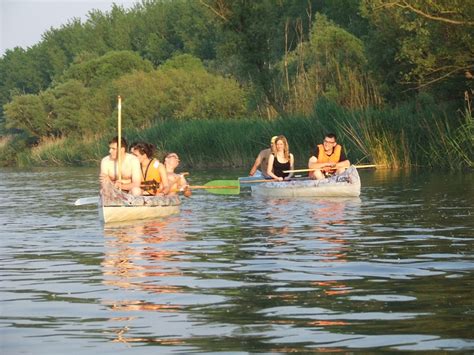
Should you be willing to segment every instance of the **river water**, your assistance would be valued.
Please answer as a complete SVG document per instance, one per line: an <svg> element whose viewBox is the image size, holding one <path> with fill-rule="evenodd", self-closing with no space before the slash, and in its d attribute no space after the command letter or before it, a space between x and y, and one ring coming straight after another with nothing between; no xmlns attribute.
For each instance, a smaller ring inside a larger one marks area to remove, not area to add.
<svg viewBox="0 0 474 355"><path fill-rule="evenodd" d="M95 205L77 207L72 204L77 198L97 195L96 169L68 168L64 169L0 170L0 278L0 354L97 354L204 353L369 352L378 351L401 352L412 351L473 353L474 347L474 178L472 173L451 175L419 172L361 171L362 197L353 199L279 199L257 198L245 191L238 195L219 195L197 190L190 199L184 199L180 214L159 220L109 226L101 226ZM191 173L190 182L199 185L209 180L242 176L242 171Z"/></svg>

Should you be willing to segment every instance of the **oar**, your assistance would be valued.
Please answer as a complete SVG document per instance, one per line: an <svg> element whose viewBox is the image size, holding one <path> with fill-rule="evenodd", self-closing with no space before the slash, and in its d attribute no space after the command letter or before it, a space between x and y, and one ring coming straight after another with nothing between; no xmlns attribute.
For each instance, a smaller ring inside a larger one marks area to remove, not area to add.
<svg viewBox="0 0 474 355"><path fill-rule="evenodd" d="M93 196L95 197L86 197L77 199L74 203L74 205L78 206L90 204L98 204L99 200L99 197L97 196Z"/></svg>
<svg viewBox="0 0 474 355"><path fill-rule="evenodd" d="M234 180L216 180L208 182L204 185L190 185L189 188L192 189L203 189L212 193L217 194L226 194L236 195L240 193L240 185L238 181ZM88 197L80 198L74 202L74 205L78 206L92 204L97 204L99 200L98 195L93 197ZM148 187L151 185L147 184L146 186Z"/></svg>
<svg viewBox="0 0 474 355"><path fill-rule="evenodd" d="M121 135L121 126L122 122L121 117L121 97L120 95L116 98L118 99L118 103L117 107L118 111L118 118L117 116L118 122L117 126L118 136L118 141L117 145L118 151L117 155L118 159L118 181L122 181L122 163L121 144L121 140L122 142Z"/></svg>
<svg viewBox="0 0 474 355"><path fill-rule="evenodd" d="M218 190L216 191L208 191L217 194L240 194L240 185L238 181L232 180L214 180L210 181L203 185L189 185L188 188L193 189ZM149 181L142 184L142 187L151 188L160 186L158 182L153 181Z"/></svg>
<svg viewBox="0 0 474 355"><path fill-rule="evenodd" d="M305 172L309 172L319 170L323 170L321 169L297 169L295 170L285 170L284 173L288 173ZM381 167L386 167L383 165L368 164L366 165L353 165L358 169L368 168Z"/></svg>
<svg viewBox="0 0 474 355"><path fill-rule="evenodd" d="M204 189L209 192L215 194L236 195L240 193L240 185L239 181L235 180L214 180L200 186L189 186L190 189Z"/></svg>
<svg viewBox="0 0 474 355"><path fill-rule="evenodd" d="M222 190L208 191L210 192L220 194L239 194L241 187L249 186L254 183L280 182L285 183L283 182L288 182L298 180L307 180L310 178L304 177L299 178L292 178L289 180L285 180L281 181L276 179L265 179L245 180L245 178L242 180L226 180L219 180L211 181L207 184L202 187L210 190L210 188L221 189L225 188L229 190ZM208 186L210 185L220 185L218 186Z"/></svg>

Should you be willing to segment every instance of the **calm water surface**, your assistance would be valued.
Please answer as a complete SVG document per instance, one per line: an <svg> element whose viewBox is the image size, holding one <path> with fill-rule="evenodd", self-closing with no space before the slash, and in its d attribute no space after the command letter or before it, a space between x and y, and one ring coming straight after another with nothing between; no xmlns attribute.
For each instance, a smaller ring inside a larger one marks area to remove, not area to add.
<svg viewBox="0 0 474 355"><path fill-rule="evenodd" d="M241 353L417 351L473 353L474 347L474 174L438 175L431 173L399 173L388 171L361 171L362 195L355 199L258 199L244 191L238 196L215 195L201 190L184 201L180 214L165 219L102 227L95 206L72 206L76 198L96 195L96 169L70 169L0 170L0 354L33 354L196 353L203 352ZM191 173L191 184L200 184L213 179L236 178L242 171Z"/></svg>

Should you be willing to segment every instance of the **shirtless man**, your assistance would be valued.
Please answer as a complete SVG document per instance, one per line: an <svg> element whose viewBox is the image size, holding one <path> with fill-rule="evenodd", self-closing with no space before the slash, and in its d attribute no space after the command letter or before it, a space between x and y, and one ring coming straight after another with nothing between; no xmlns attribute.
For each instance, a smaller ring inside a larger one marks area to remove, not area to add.
<svg viewBox="0 0 474 355"><path fill-rule="evenodd" d="M121 141L121 181L118 180L118 137L114 137L109 143L109 155L102 159L100 169L100 181L102 184L109 181L113 183L116 188L119 188L128 192L135 196L141 195L142 191L140 187L142 177L140 163L137 157L131 154L127 153L127 142L122 136Z"/></svg>
<svg viewBox="0 0 474 355"><path fill-rule="evenodd" d="M164 160L164 164L167 172L169 184L171 188L170 191L170 195L174 195L177 191L182 191L185 197L190 197L192 193L188 186L189 186L183 174L179 174L175 173L175 169L179 164L180 160L177 154L173 152L167 154Z"/></svg>
<svg viewBox="0 0 474 355"><path fill-rule="evenodd" d="M274 143L278 136L272 136L271 141L270 148L265 149L261 151L260 152L257 157L252 168L251 169L249 173L249 176L254 176L257 172L257 176L267 177L266 173L267 171L269 157L274 149Z"/></svg>

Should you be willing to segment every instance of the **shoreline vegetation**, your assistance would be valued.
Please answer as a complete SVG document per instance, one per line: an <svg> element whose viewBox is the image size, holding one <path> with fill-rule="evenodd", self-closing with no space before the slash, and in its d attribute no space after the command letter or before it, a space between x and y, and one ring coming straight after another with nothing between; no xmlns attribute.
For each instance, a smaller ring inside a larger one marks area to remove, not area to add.
<svg viewBox="0 0 474 355"><path fill-rule="evenodd" d="M107 142L117 134L117 95L123 98L123 134L129 142L146 141L157 145L160 159L168 151L178 152L186 169L232 167L249 168L260 150L268 147L270 137L281 134L287 137L298 168L306 167L308 159L326 132L335 132L353 164L380 164L392 169L427 168L458 171L474 169L474 122L472 114L474 91L474 9L469 2L440 2L429 0L400 1L396 0L362 0L304 1L152 0L140 2L128 10L114 4L109 12L91 11L86 22L74 19L57 29L52 28L44 33L40 42L29 48L8 50L0 59L0 166L96 166L107 153Z"/></svg>
<svg viewBox="0 0 474 355"><path fill-rule="evenodd" d="M183 168L250 168L259 150L267 148L269 139L274 135L283 134L288 137L291 151L295 156L296 166L305 168L311 153L328 131L337 131L339 135L338 141L345 146L349 158L353 164L375 164L394 169L406 169L419 167L455 170L465 170L474 168L472 159L474 151L473 142L474 120L470 111L451 116L441 110L431 101L411 103L395 109L349 111L332 102L323 100L316 106L315 111L310 117L285 117L272 120L252 119L228 120L221 119L195 120L165 120L143 129L126 129L123 134L129 142L142 140L156 144L160 160L166 152L177 151L183 159ZM117 133L113 130L108 134L83 137L46 138L33 148L17 154L15 165L20 167L37 166L97 166L107 153L108 140ZM0 151L3 157L8 157L6 150L11 149L13 141L0 143Z"/></svg>

